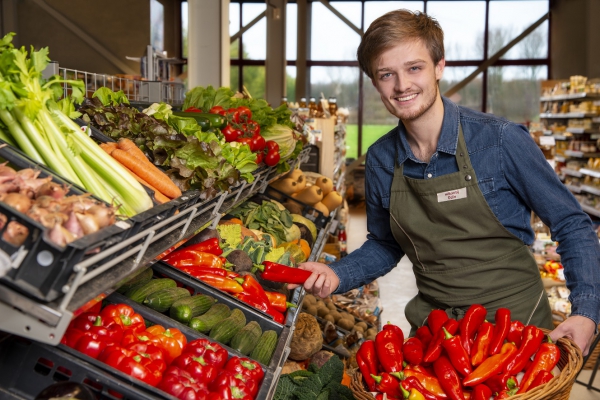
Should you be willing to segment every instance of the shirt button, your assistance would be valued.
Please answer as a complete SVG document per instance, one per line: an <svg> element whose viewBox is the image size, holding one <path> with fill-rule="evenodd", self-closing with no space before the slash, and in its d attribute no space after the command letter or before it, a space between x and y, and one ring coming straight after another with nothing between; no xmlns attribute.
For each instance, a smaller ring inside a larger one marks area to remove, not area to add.
<svg viewBox="0 0 600 400"><path fill-rule="evenodd" d="M432 176L431 172L430 174L429 172L427 175L428 178L431 178Z"/></svg>

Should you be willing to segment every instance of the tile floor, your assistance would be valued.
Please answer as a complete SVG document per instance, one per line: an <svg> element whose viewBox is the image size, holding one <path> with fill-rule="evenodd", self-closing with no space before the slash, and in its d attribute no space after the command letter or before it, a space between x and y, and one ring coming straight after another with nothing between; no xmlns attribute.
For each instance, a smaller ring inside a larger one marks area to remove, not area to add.
<svg viewBox="0 0 600 400"><path fill-rule="evenodd" d="M405 257L400 262L390 273L378 279L380 291L380 297L383 309L381 319L383 323L389 321L401 327L406 334L410 331L410 326L404 316L404 306L417 292L411 264ZM366 215L364 207L350 207L348 218L347 231L347 244L349 252L361 246L366 239ZM571 392L570 400L600 400L600 392L589 390L583 385L575 383ZM583 370L579 376L579 380L587 383L591 375L591 370ZM592 385L600 389L600 374L597 375Z"/></svg>

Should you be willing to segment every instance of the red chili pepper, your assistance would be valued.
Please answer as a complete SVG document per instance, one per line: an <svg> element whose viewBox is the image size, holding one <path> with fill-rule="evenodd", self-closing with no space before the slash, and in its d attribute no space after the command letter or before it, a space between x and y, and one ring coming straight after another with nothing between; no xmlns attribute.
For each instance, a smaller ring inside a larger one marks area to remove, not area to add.
<svg viewBox="0 0 600 400"><path fill-rule="evenodd" d="M439 397L434 394L430 392L421 384L417 378L413 376L410 376L405 378L405 379L401 381L401 385L405 390L410 391L411 389L415 389L421 393L426 400L439 400Z"/></svg>
<svg viewBox="0 0 600 400"><path fill-rule="evenodd" d="M449 318L445 311L440 309L435 309L430 312L427 318L427 323L431 332L434 337L444 324Z"/></svg>
<svg viewBox="0 0 600 400"><path fill-rule="evenodd" d="M464 386L475 386L484 382L491 377L500 373L517 351L516 347L512 342L508 342L503 345L500 353L490 356L484 361L470 374L464 378L463 383Z"/></svg>
<svg viewBox="0 0 600 400"><path fill-rule="evenodd" d="M493 392L492 391L489 387L484 384L480 384L476 386L475 386L472 393L471 398L471 400L487 400L491 397Z"/></svg>
<svg viewBox="0 0 600 400"><path fill-rule="evenodd" d="M268 305L270 305L268 298L263 288L257 280L251 275L245 275L242 281L237 280L242 286L245 292L246 293L251 295L257 297L259 301L263 302Z"/></svg>
<svg viewBox="0 0 600 400"><path fill-rule="evenodd" d="M528 325L523 329L522 338L522 342L515 356L505 367L504 371L510 374L517 374L524 369L527 362L539 348L545 336L544 332L540 329L532 325Z"/></svg>
<svg viewBox="0 0 600 400"><path fill-rule="evenodd" d="M530 385L528 390L531 390L541 385L549 382L554 376L551 371L540 370L535 376L535 377Z"/></svg>
<svg viewBox="0 0 600 400"><path fill-rule="evenodd" d="M100 316L104 319L115 318L115 317L120 319L124 328L133 330L135 332L140 332L146 329L145 323L143 317L139 314L135 312L133 308L126 304L118 303L120 304L109 304L101 311Z"/></svg>
<svg viewBox="0 0 600 400"><path fill-rule="evenodd" d="M285 318L284 314L271 307L270 307L266 314L268 314L272 316L274 321L279 323L282 324L285 322Z"/></svg>
<svg viewBox="0 0 600 400"><path fill-rule="evenodd" d="M402 347L402 352L404 356L405 361L413 365L418 365L422 362L424 350L422 342L416 337L412 337L405 341Z"/></svg>
<svg viewBox="0 0 600 400"><path fill-rule="evenodd" d="M245 303L253 307L266 313L267 312L269 311L269 304L266 304L259 299L249 293L243 292L235 295L236 298Z"/></svg>
<svg viewBox="0 0 600 400"><path fill-rule="evenodd" d="M491 341L493 337L494 327L492 323L488 322L483 322L479 328L477 334L474 344L471 350L471 364L475 367L481 364L487 357L489 350L489 346Z"/></svg>
<svg viewBox="0 0 600 400"><path fill-rule="evenodd" d="M213 254L219 257L223 252L218 238L211 238L202 242L190 245L183 245L182 250L192 250L207 253ZM180 251L176 251L176 252L172 254L176 254Z"/></svg>
<svg viewBox="0 0 600 400"><path fill-rule="evenodd" d="M304 284L304 283L312 273L311 271L303 270L302 269L289 267L284 265L268 261L264 261L259 269L262 271L261 276L263 279L275 282L297 284Z"/></svg>
<svg viewBox="0 0 600 400"><path fill-rule="evenodd" d="M460 320L459 333L463 346L467 353L470 354L473 341L474 341L474 337L479 327L484 321L487 314L485 307L479 304L472 304L469 308L462 319Z"/></svg>
<svg viewBox="0 0 600 400"><path fill-rule="evenodd" d="M257 382L239 373L234 373L226 370L222 370L218 375L216 379L209 385L210 391L218 391L222 387L231 387L243 385L249 392L250 396L254 397L258 391L259 387Z"/></svg>
<svg viewBox="0 0 600 400"><path fill-rule="evenodd" d="M521 342L522 338L522 334L524 327L525 327L523 323L518 320L515 320L511 322L511 323L509 331L507 335L507 340L514 343L517 347L520 347Z"/></svg>
<svg viewBox="0 0 600 400"><path fill-rule="evenodd" d="M430 363L434 361L441 355L442 351L442 343L445 338L445 331L441 328L445 328L452 336L457 332L459 326L459 322L454 319L447 319L443 325L434 335L426 350L423 358L423 362Z"/></svg>
<svg viewBox="0 0 600 400"><path fill-rule="evenodd" d="M466 351L462 345L460 335L452 336L445 328L441 328L445 331L445 339L443 340L442 345L455 369L463 376L468 376L472 371L470 363L470 359Z"/></svg>
<svg viewBox="0 0 600 400"><path fill-rule="evenodd" d="M370 392L376 392L376 385L375 380L370 376L378 374L378 362L374 340L365 340L359 349L356 356L357 363Z"/></svg>
<svg viewBox="0 0 600 400"><path fill-rule="evenodd" d="M216 288L225 292L233 294L242 293L244 290L242 286L237 282L233 279L217 275L210 273L202 273L204 274L193 275L198 279Z"/></svg>
<svg viewBox="0 0 600 400"><path fill-rule="evenodd" d="M376 336L375 345L377 357L384 371L389 373L394 372L401 372L403 360L402 348L404 339L401 329L399 335L398 330L392 329L382 329Z"/></svg>
<svg viewBox="0 0 600 400"><path fill-rule="evenodd" d="M553 343L549 342L547 343L542 343L537 352L531 365L527 369L521 381L517 394L523 393L529 390L530 387L537 374L541 371L551 371L558 362L560 358L560 349Z"/></svg>
<svg viewBox="0 0 600 400"><path fill-rule="evenodd" d="M495 375L486 380L485 383L494 393L498 393L504 390L511 390L517 387L517 378L513 375L504 372L497 375Z"/></svg>
<svg viewBox="0 0 600 400"><path fill-rule="evenodd" d="M223 268L223 260L218 256L210 253L184 249L183 250L177 251L165 257L164 261L175 267L192 266L202 267Z"/></svg>
<svg viewBox="0 0 600 400"><path fill-rule="evenodd" d="M415 337L419 339L422 343L424 351L428 346L433 336L429 327L424 325L418 328L415 334Z"/></svg>
<svg viewBox="0 0 600 400"><path fill-rule="evenodd" d="M180 399L193 400L206 398L209 394L209 392L205 385L197 381L187 372L175 366L170 366L163 374L163 378L157 387L162 390Z"/></svg>
<svg viewBox="0 0 600 400"><path fill-rule="evenodd" d="M444 398L444 399L448 397L435 374L430 373L421 366L412 366L408 365L404 370L404 371L398 374L393 374L403 380L408 378L413 377L418 380L421 384L427 391L440 398Z"/></svg>
<svg viewBox="0 0 600 400"><path fill-rule="evenodd" d="M380 376L374 375L372 374L371 376L376 383L376 387L377 391L384 393L390 396L397 397L402 397L402 393L399 386L399 381L386 372L382 372Z"/></svg>
<svg viewBox="0 0 600 400"><path fill-rule="evenodd" d="M266 294L272 307L276 310L280 312L286 312L288 308L298 307L294 303L287 302L287 298L285 294L277 292L265 291L265 295Z"/></svg>
<svg viewBox="0 0 600 400"><path fill-rule="evenodd" d="M261 367L259 363L253 360L247 358L234 356L228 360L228 361L223 369L237 374L238 373L244 375L260 384L264 376L264 372Z"/></svg>
<svg viewBox="0 0 600 400"><path fill-rule="evenodd" d="M207 274L211 274L220 276L225 277L229 277L229 271L223 268L204 267L192 266L180 266L176 268L192 276ZM236 272L235 275L239 275Z"/></svg>
<svg viewBox="0 0 600 400"><path fill-rule="evenodd" d="M465 400L463 393L460 377L450 361L446 356L442 354L433 363L434 371L444 391L451 400Z"/></svg>
<svg viewBox="0 0 600 400"><path fill-rule="evenodd" d="M508 334L510 328L511 320L511 313L509 309L505 308L499 308L495 314L495 325L493 337L489 347L489 351L488 355L492 355L500 353L503 344Z"/></svg>
<svg viewBox="0 0 600 400"><path fill-rule="evenodd" d="M515 395L515 391L514 389L512 390L504 390L498 393L494 398L494 400L503 399L508 399Z"/></svg>

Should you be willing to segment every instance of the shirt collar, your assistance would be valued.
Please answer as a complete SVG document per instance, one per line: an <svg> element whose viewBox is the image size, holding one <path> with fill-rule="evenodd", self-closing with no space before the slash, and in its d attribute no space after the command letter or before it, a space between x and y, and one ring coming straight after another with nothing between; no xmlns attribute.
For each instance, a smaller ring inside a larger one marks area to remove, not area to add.
<svg viewBox="0 0 600 400"><path fill-rule="evenodd" d="M460 113L458 106L447 98L442 97L444 108L444 116L442 124L441 132L436 151L446 153L451 155L455 155L457 146L459 129ZM406 130L402 121L398 121L398 131L400 139L396 143L397 157L397 161L399 165L403 163L409 158L416 162L421 162L414 156L406 138Z"/></svg>

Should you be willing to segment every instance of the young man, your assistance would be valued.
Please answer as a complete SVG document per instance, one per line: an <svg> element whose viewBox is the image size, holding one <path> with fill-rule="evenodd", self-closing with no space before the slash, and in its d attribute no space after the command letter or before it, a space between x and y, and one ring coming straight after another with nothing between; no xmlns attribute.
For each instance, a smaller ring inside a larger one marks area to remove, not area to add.
<svg viewBox="0 0 600 400"><path fill-rule="evenodd" d="M524 323L552 329L551 311L537 266L528 247L535 239L529 220L532 209L550 228L554 239L560 243L558 249L571 295L572 315L550 334L553 340L566 336L571 337L586 355L600 319L600 247L590 219L558 178L525 128L504 119L458 106L440 95L438 84L445 66L442 30L437 22L423 13L398 10L386 14L374 21L366 32L358 49L358 58L361 68L371 79L388 111L399 118L399 125L370 147L366 160L366 196L368 237L362 247L330 266L312 262L302 264L301 268L314 272L304 285L305 289L323 298L333 292L343 292L369 282L389 272L405 253L412 262L419 294L406 305L405 313L413 332L423 324L431 309L442 308L459 320L471 304L483 304L488 310L487 320L493 321L495 312L500 307L510 308L513 319L518 319Z"/></svg>

